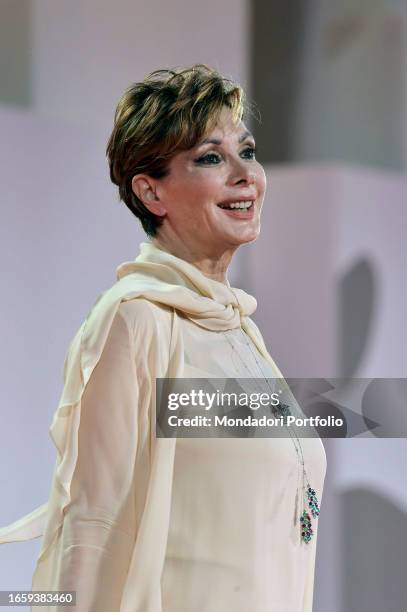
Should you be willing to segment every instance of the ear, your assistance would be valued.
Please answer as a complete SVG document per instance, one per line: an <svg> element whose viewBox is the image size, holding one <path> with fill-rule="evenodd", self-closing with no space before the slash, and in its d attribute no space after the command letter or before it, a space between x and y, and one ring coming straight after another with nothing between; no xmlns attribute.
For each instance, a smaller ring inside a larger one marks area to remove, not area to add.
<svg viewBox="0 0 407 612"><path fill-rule="evenodd" d="M138 174L132 177L132 191L143 203L149 211L158 216L164 216L167 211L165 206L160 201L156 193L155 181L150 176L143 174Z"/></svg>

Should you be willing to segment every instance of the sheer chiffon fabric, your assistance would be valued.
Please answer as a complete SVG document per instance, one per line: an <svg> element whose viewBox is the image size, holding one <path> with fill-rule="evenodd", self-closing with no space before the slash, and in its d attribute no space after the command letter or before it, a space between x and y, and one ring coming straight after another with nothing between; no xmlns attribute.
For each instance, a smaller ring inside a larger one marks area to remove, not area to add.
<svg viewBox="0 0 407 612"><path fill-rule="evenodd" d="M295 501L300 471L295 446L290 438L266 438L178 439L176 444L169 534L162 581L163 611L187 610L191 612L219 612L223 610L265 612L312 612L312 606L318 521L313 521L316 537L308 544L301 542L298 518L295 523ZM271 392L264 377L270 380L281 377L279 370L260 354L252 340L239 329L228 330L229 342L223 333L211 332L212 338L198 354L196 348L201 332L194 324L186 320L182 322L184 343L184 378L238 378L243 392ZM301 443L307 471L313 486L322 494L326 468L326 455L320 438L302 438Z"/></svg>
<svg viewBox="0 0 407 612"><path fill-rule="evenodd" d="M248 607L257 612L311 612L317 535L308 546L300 542L298 526L294 528L293 517L298 465L291 439L155 439L155 381L156 377L248 376L231 357L231 348L223 332L228 332L245 360L250 358L248 346L241 342L243 332L270 377L283 377L268 353L260 332L250 317L257 305L254 298L241 290L207 278L196 267L145 241L136 260L118 266L116 283L99 297L70 345L65 361L63 392L49 431L58 452L48 502L0 531L0 544L43 536L31 590L76 590L77 605L69 609L84 612L199 612L247 611ZM326 468L326 455L319 439L302 440L307 469L321 498ZM36 612L67 609L53 605L32 607Z"/></svg>

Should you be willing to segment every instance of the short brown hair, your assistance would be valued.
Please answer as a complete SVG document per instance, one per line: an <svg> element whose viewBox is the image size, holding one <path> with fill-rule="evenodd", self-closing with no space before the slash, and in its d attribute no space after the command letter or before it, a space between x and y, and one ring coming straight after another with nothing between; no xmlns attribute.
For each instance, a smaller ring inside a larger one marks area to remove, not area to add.
<svg viewBox="0 0 407 612"><path fill-rule="evenodd" d="M119 187L119 197L140 221L147 235L154 236L164 220L150 212L132 190L132 177L138 173L145 173L153 178L161 178L169 174L168 163L172 156L182 150L186 150L196 145L214 127L224 104L232 110L233 121L237 124L249 108L245 103L245 95L241 86L205 64L196 64L186 68L162 69L151 72L140 82L136 82L126 89L117 106L114 119L114 126L108 142L106 152L108 158L111 181Z"/></svg>

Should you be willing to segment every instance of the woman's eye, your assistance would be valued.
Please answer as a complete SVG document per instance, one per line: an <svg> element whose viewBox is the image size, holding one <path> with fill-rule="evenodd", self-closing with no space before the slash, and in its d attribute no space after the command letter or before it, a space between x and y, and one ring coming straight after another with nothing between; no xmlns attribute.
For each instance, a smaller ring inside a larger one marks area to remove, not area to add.
<svg viewBox="0 0 407 612"><path fill-rule="evenodd" d="M207 154L198 159L198 163L214 163L213 159L214 161L215 159L215 164L220 159L218 155L213 153L208 153L210 154Z"/></svg>
<svg viewBox="0 0 407 612"><path fill-rule="evenodd" d="M220 156L215 153L208 153L197 160L198 163L209 164L214 163L218 163L220 160ZM247 159L255 159L256 148L252 147L248 147L242 151L241 156Z"/></svg>
<svg viewBox="0 0 407 612"><path fill-rule="evenodd" d="M256 149L255 147L247 147L242 153L242 154L249 153L249 159L255 159Z"/></svg>

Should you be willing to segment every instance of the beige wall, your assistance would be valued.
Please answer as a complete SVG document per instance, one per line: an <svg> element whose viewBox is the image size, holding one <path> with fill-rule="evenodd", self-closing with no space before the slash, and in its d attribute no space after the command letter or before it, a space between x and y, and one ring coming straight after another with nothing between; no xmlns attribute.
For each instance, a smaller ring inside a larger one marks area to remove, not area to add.
<svg viewBox="0 0 407 612"><path fill-rule="evenodd" d="M247 3L243 0L206 0L202 2L182 0L167 2L156 0L84 0L78 2L65 2L50 0L32 0L33 106L40 114L54 115L90 124L98 123L104 131L110 127L115 105L124 88L132 82L141 79L147 71L198 62L208 63L244 82L247 77L247 26L246 19Z"/></svg>

